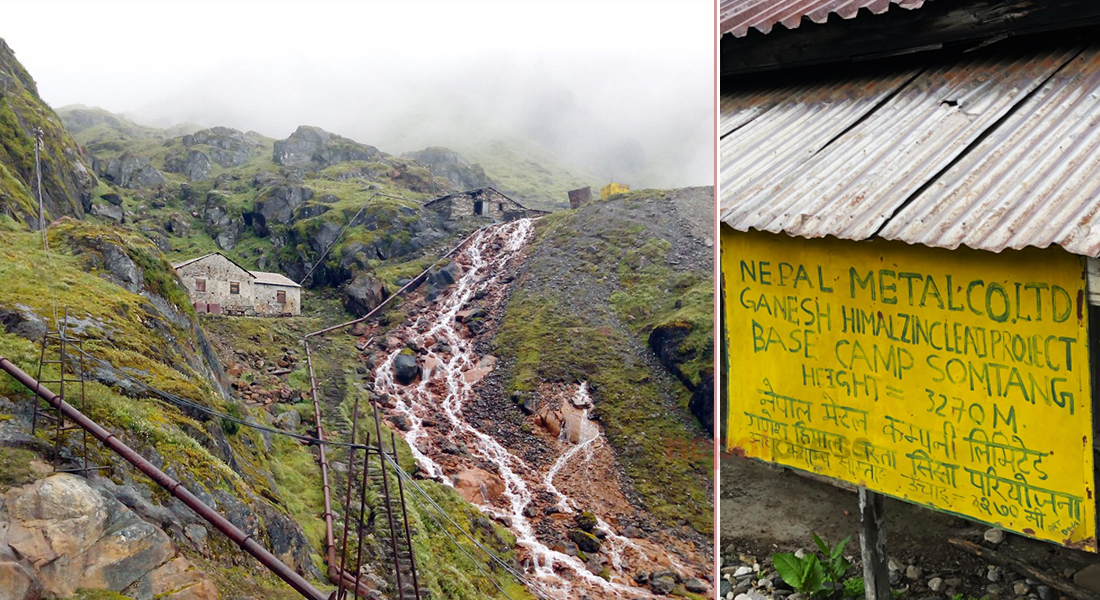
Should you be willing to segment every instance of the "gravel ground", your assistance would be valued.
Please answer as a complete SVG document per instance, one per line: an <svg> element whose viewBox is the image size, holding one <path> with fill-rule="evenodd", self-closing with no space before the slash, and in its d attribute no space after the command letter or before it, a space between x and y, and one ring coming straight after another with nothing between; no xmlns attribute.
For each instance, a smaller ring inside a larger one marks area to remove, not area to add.
<svg viewBox="0 0 1100 600"><path fill-rule="evenodd" d="M721 598L748 600L771 598L803 600L776 576L770 560L773 553L814 550L813 533L833 543L852 536L845 553L855 565L847 575L861 577L858 500L854 492L757 461L723 454L720 463L720 524ZM887 551L891 559L891 583L896 597L917 600L969 600L985 598L992 600L1057 600L1062 594L1014 572L994 566L947 543L948 538L966 539L1023 561L1055 577L1068 581L1082 568L1100 561L1098 556L990 529L988 526L889 498L884 503ZM829 598L839 599L846 596L839 590Z"/></svg>

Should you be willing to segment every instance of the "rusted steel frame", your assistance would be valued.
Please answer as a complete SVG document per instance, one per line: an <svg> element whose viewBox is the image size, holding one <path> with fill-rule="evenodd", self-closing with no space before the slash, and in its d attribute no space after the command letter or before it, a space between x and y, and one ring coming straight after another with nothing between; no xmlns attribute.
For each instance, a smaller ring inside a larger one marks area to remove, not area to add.
<svg viewBox="0 0 1100 600"><path fill-rule="evenodd" d="M40 382L42 378L42 372L45 360L46 349L50 340L49 331L43 336L36 381ZM37 422L40 411L39 406L39 400L36 398L33 405L32 420L32 436L37 432ZM38 387L41 387L42 383L37 383ZM34 392L38 393L37 388Z"/></svg>
<svg viewBox="0 0 1100 600"><path fill-rule="evenodd" d="M351 523L349 516L351 494L355 462L355 448L350 445L348 449L347 484L343 512L345 523L343 534L339 572L344 574L347 554L348 531ZM355 443L357 431L359 395L356 395L353 407L353 417L350 441L351 445ZM344 583L344 577L340 576L338 584L337 600L343 599Z"/></svg>
<svg viewBox="0 0 1100 600"><path fill-rule="evenodd" d="M60 391L59 396L63 401L66 397L65 390L66 345L66 337L64 329L59 326L60 336L60 350L59 381ZM64 420L64 416L59 412L55 424L54 453L54 457L55 465L60 462L61 457L60 452L60 445Z"/></svg>
<svg viewBox="0 0 1100 600"><path fill-rule="evenodd" d="M79 360L80 377L79 381L80 389L81 406L80 409L83 413L86 409L85 368L83 346L82 341L77 341L77 348L80 355ZM82 428L83 462L83 470L88 472L88 430Z"/></svg>
<svg viewBox="0 0 1100 600"><path fill-rule="evenodd" d="M403 520L405 537L410 557L409 559L414 591L417 600L420 600L418 580L412 543L410 530L408 522L407 508L403 491L402 477L397 472L397 480ZM396 456L396 448L395 435L391 429L391 450Z"/></svg>
<svg viewBox="0 0 1100 600"><path fill-rule="evenodd" d="M311 356L311 351L307 342L303 340L306 351L312 398L315 415L316 436L319 441L319 459L321 470L323 488L324 508L324 517L326 529L326 561L330 580L339 581L336 564L335 540L333 522L333 515L331 507L330 486L323 428L319 403L317 393L317 388Z"/></svg>
<svg viewBox="0 0 1100 600"><path fill-rule="evenodd" d="M329 600L329 596L318 590L301 576L223 516L204 503L181 484L170 477L108 431L77 410L4 357L0 355L0 368L54 407L58 412L89 432L99 441L126 460L220 531L303 596L311 600Z"/></svg>
<svg viewBox="0 0 1100 600"><path fill-rule="evenodd" d="M366 320L375 315L391 301L402 294L409 288L426 277L428 272L440 261L451 256L460 249L477 234L487 227L483 226L474 231L461 242L434 262L426 269L384 300L376 307L363 316L352 320L305 334L302 339L307 339L311 337L325 334L335 330L347 327Z"/></svg>
<svg viewBox="0 0 1100 600"><path fill-rule="evenodd" d="M362 559L362 535L363 521L365 513L366 495L366 491L369 480L369 452L364 452L364 464L360 492L360 509L357 524L357 534L359 542L357 545L357 554L355 570L355 599L358 600L358 593L360 586L361 569ZM366 446L370 444L370 435L368 431L366 438ZM367 598L366 593L363 598Z"/></svg>
<svg viewBox="0 0 1100 600"><path fill-rule="evenodd" d="M377 403L372 401L376 425L377 441L377 447L380 458L380 464L384 497L388 526L390 534L391 549L393 555L399 600L404 600L404 592L402 586L402 581L399 556L396 539L396 533L391 506L391 501L386 474L386 458L382 444L382 437L380 429L380 420Z"/></svg>

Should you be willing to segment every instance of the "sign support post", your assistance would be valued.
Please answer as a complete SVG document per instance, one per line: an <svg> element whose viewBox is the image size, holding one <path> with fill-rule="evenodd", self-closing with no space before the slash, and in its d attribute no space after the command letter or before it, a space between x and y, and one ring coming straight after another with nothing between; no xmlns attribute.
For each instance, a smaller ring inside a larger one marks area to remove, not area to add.
<svg viewBox="0 0 1100 600"><path fill-rule="evenodd" d="M859 490L859 501L861 528L860 537L866 600L892 600L888 570L888 559L886 554L882 496L860 485Z"/></svg>

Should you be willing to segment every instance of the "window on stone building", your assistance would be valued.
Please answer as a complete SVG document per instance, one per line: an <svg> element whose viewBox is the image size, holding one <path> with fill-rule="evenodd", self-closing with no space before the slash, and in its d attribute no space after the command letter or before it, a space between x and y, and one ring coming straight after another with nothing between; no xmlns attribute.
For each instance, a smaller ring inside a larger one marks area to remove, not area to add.
<svg viewBox="0 0 1100 600"><path fill-rule="evenodd" d="M198 292L206 292L206 279L195 279L195 290Z"/></svg>
<svg viewBox="0 0 1100 600"><path fill-rule="evenodd" d="M281 304L285 304L286 302L286 292L284 291L277 291L277 303Z"/></svg>
<svg viewBox="0 0 1100 600"><path fill-rule="evenodd" d="M239 294L239 282L230 282L230 294Z"/></svg>
<svg viewBox="0 0 1100 600"><path fill-rule="evenodd" d="M498 208L498 212L503 212L503 203L498 203L497 208Z"/></svg>
<svg viewBox="0 0 1100 600"><path fill-rule="evenodd" d="M478 201L474 201L474 205L473 210L475 215L483 215L483 202L479 200Z"/></svg>

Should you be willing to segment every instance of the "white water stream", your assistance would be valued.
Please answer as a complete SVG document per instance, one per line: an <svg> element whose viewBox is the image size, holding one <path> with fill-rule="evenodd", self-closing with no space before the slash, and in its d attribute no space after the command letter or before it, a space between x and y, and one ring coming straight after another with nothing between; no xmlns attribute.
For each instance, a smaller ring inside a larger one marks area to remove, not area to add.
<svg viewBox="0 0 1100 600"><path fill-rule="evenodd" d="M468 422L462 413L465 403L475 393L464 373L478 366L479 359L470 342L456 328L456 316L477 292L497 289L508 265L529 240L533 229L532 220L522 219L482 230L461 252L465 270L460 279L440 296L432 308L424 311L410 324L402 326L406 339L421 347L429 340L449 346L450 353L436 353L437 344L421 355L421 364L429 366L416 386L402 386L396 382L393 364L402 348L392 348L376 370L375 393L388 394L397 405L393 411L406 417L410 429L403 434L421 468L432 476L452 485L450 474L423 450L446 441L471 441L470 451L490 465L503 482L504 509L488 504L479 505L482 510L506 521L531 559L526 570L538 581L542 590L559 599L576 598L581 591L598 598L626 598L653 597L646 589L634 587L628 574L623 572L623 554L628 548L644 554L641 548L629 539L614 533L609 524L597 516L598 527L609 534L602 540L612 576L610 582L592 573L580 559L549 548L536 534L532 522L525 514L540 488L556 497L558 509L569 514L578 510L577 502L554 486L554 479L565 466L575 460L592 461L594 448L603 441L598 426L587 418L586 408L578 428L576 443L570 443L564 427L558 448L566 447L544 476L489 435ZM577 386L577 406L590 405L586 383ZM424 418L436 419L430 428L425 427ZM429 388L445 390L441 398ZM436 414L440 412L447 422L439 423Z"/></svg>

